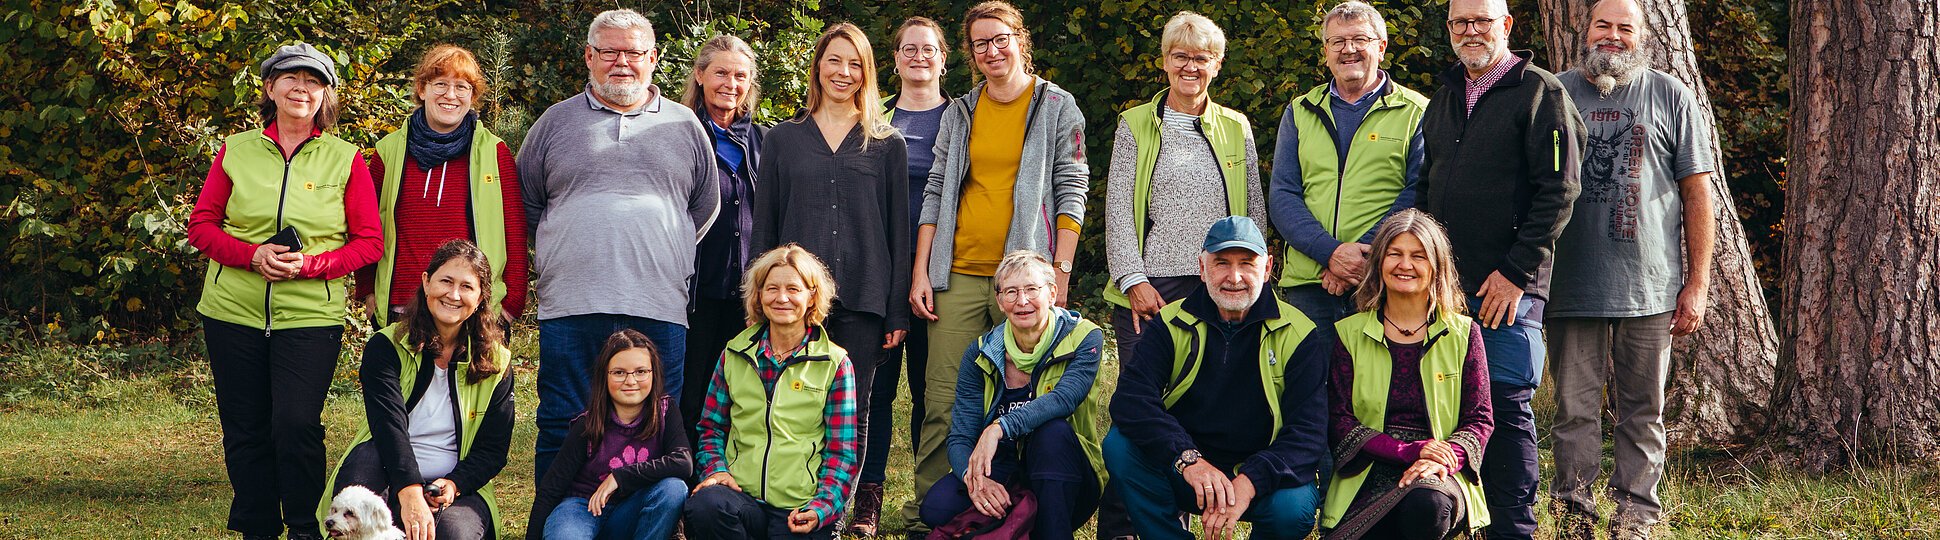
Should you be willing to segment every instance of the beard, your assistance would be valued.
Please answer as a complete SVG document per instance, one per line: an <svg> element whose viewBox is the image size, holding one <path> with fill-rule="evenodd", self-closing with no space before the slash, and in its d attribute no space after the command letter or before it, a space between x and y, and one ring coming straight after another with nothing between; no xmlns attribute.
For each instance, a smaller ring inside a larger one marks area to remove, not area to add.
<svg viewBox="0 0 1940 540"><path fill-rule="evenodd" d="M643 79L637 77L636 82L607 82L594 78L589 81L595 92L600 98L620 106L626 107L640 103L649 94L649 84Z"/></svg>
<svg viewBox="0 0 1940 540"><path fill-rule="evenodd" d="M1581 66L1599 92L1600 96L1607 98L1615 89L1629 84L1650 67L1650 60L1646 50L1641 47L1632 47L1616 52L1607 52L1597 48L1602 45L1619 45L1615 40L1602 40L1588 46Z"/></svg>
<svg viewBox="0 0 1940 540"><path fill-rule="evenodd" d="M1219 309L1223 311L1231 311L1238 312L1247 310L1256 302L1263 287L1253 288L1245 292L1226 291L1215 285L1209 285L1209 294Z"/></svg>
<svg viewBox="0 0 1940 540"><path fill-rule="evenodd" d="M1503 52L1506 48L1505 44L1493 43L1481 38L1465 38L1454 43L1458 59L1467 69L1479 71L1491 68L1496 64L1493 60L1499 58L1499 53ZM1483 43L1489 46L1485 49L1476 53L1462 46L1466 43Z"/></svg>

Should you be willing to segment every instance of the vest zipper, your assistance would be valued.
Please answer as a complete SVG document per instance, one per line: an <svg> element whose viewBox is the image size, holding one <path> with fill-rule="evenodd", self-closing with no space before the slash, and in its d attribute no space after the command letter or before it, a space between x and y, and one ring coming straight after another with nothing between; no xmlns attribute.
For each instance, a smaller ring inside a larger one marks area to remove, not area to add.
<svg viewBox="0 0 1940 540"><path fill-rule="evenodd" d="M287 189L290 171L292 167L294 158L314 135L311 135L298 144L295 150L284 156L284 167L279 192L274 230L280 232L283 228L283 210L287 195ZM264 334L265 338L271 337L272 317L271 307L273 288L273 283L266 281L264 303ZM272 140L273 145L277 147L277 151L281 154L280 144Z"/></svg>
<svg viewBox="0 0 1940 540"><path fill-rule="evenodd" d="M773 432L775 428L773 421L773 411L775 392L775 385L779 384L781 375L786 373L786 364L782 364L782 368L778 373L776 379L765 386L767 400L764 406L764 421L765 425L764 436L764 450L762 454L762 480L759 499L766 500L766 489L769 484L769 467L772 457ZM758 357L755 362L758 374L760 369Z"/></svg>

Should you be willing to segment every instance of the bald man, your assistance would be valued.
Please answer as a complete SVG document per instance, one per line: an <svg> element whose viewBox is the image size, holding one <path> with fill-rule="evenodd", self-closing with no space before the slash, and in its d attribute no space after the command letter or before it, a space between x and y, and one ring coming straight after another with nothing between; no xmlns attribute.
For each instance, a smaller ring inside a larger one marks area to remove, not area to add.
<svg viewBox="0 0 1940 540"><path fill-rule="evenodd" d="M1696 331L1706 310L1709 269L1714 236L1707 181L1715 167L1709 126L1692 91L1670 75L1650 68L1649 31L1643 13L1632 0L1605 0L1593 6L1584 34L1582 63L1560 77L1585 122L1589 145L1581 168L1582 192L1574 207L1574 215L1557 244L1554 280L1546 323L1555 351L1551 368L1557 399L1552 438L1555 473L1550 490L1561 538L1591 538L1596 525L1597 497L1590 487L1601 473L1601 415L1607 395L1616 420L1608 492L1616 507L1608 528L1612 539L1644 539L1663 516L1656 489L1664 473L1665 431L1662 419L1672 337Z"/></svg>

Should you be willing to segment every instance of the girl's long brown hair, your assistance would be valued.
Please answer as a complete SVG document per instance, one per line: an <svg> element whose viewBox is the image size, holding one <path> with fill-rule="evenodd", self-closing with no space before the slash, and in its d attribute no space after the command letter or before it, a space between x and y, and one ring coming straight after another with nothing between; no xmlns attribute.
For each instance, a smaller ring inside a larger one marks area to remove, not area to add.
<svg viewBox="0 0 1940 540"><path fill-rule="evenodd" d="M590 378L590 394L588 400L586 434L588 441L598 441L608 427L614 409L607 386L608 371L613 357L626 350L639 349L646 351L651 359L650 368L652 373L648 398L643 404L641 413L644 420L639 431L635 436L635 440L648 440L658 435L663 426L666 403L664 384L661 376L664 359L653 342L643 334L628 327L614 333L606 340Z"/></svg>
<svg viewBox="0 0 1940 540"><path fill-rule="evenodd" d="M439 343L436 324L428 308L428 299L423 287L419 287L400 319L409 346L416 347L422 356L436 358L448 346L457 347L453 358L467 358L469 363L467 382L476 383L499 372L502 366L496 364L495 352L505 342L492 292L493 272L490 262L481 250L469 240L453 239L442 244L434 253L424 275L431 275L452 260L464 261L478 281L481 291L477 306L471 315L461 322L459 333L453 344Z"/></svg>

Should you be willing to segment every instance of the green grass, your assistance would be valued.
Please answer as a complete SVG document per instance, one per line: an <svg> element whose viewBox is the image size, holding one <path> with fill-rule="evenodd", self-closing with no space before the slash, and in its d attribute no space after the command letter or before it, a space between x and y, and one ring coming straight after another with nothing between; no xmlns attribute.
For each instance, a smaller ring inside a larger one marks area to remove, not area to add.
<svg viewBox="0 0 1940 540"><path fill-rule="evenodd" d="M0 540L54 538L206 538L235 536L223 530L230 489L221 463L220 434L203 362L193 361L114 360L128 354L66 347L10 354L0 365ZM1907 464L1860 468L1843 475L1809 478L1761 465L1746 465L1717 449L1674 450L1663 489L1669 538L1940 538L1940 469ZM521 537L532 495L533 363L518 364L518 420L510 463L499 479L505 538ZM898 394L899 421L888 471L888 499L883 522L885 534L902 532L904 524L897 507L910 498L911 465L906 430L908 396ZM325 413L330 461L335 462L362 419L361 402L346 383L327 402ZM521 358L533 358L532 327L518 328L515 349ZM1549 398L1539 393L1535 404L1540 433L1548 434ZM160 374L99 367L117 362L168 367ZM1116 382L1116 363L1107 359L1100 381ZM339 377L354 377L354 360L346 360ZM1550 471L1545 439L1542 460L1546 488Z"/></svg>

